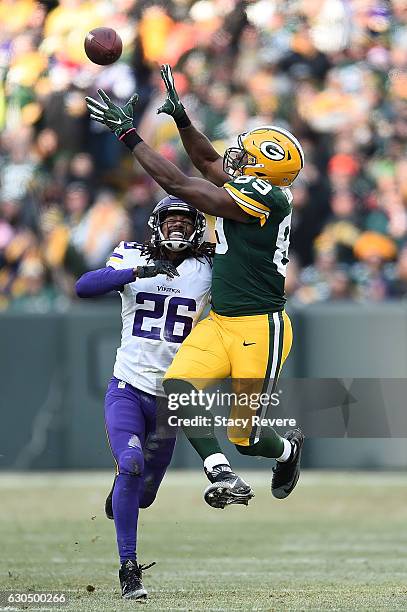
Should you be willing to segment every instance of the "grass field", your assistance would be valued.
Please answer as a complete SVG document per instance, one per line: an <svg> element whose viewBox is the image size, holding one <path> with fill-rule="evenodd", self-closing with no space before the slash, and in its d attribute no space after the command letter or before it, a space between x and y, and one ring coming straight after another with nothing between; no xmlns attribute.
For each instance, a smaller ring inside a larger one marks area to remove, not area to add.
<svg viewBox="0 0 407 612"><path fill-rule="evenodd" d="M306 472L292 497L284 501L272 499L268 489L268 473L246 473L257 494L250 507L232 507L222 511L208 508L200 498L205 482L201 473L170 472L154 506L141 513L139 556L141 562L157 561L157 565L144 574L150 598L145 604L120 600L113 523L105 519L102 511L105 494L110 486L110 473L6 475L0 476L0 589L70 591L70 604L61 609L79 612L129 610L143 605L145 610L407 610L407 476L402 474L324 473ZM93 592L86 591L89 584L96 588Z"/></svg>

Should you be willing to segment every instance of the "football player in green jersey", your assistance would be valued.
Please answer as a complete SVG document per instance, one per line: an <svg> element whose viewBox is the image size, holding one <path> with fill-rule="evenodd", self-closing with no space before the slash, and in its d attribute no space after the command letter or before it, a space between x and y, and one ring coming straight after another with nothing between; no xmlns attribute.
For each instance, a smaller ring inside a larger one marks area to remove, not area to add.
<svg viewBox="0 0 407 612"><path fill-rule="evenodd" d="M159 111L173 116L185 148L193 163L205 178L188 177L174 165L150 148L140 137L133 125L133 107L139 97L135 94L123 108L114 104L102 90L98 91L103 103L87 97L91 118L106 125L128 147L144 169L168 193L178 197L205 213L216 216L217 246L213 266L212 309L208 317L199 323L182 345L164 379L165 390L173 399L186 392L192 398L188 405L179 405L178 416L184 419L197 416L196 393L217 380L232 376L237 392L272 394L282 366L290 350L292 341L291 323L284 309L284 290L290 229L292 196L288 187L303 167L304 157L300 143L289 131L275 126L260 127L238 137L238 147L228 149L222 159L205 136L193 127L177 94L170 67L165 64L161 73L167 89L167 98ZM277 459L271 484L273 496L281 499L288 496L298 482L303 435L299 429L288 431L283 438L272 428L258 426L268 406L263 406L254 414L246 407L232 406L228 438L242 454ZM250 486L233 472L214 435L213 418L205 411L207 429L184 427L185 433L203 461L205 472L210 482L204 493L205 502L214 507L221 508L231 504L247 504L253 494Z"/></svg>

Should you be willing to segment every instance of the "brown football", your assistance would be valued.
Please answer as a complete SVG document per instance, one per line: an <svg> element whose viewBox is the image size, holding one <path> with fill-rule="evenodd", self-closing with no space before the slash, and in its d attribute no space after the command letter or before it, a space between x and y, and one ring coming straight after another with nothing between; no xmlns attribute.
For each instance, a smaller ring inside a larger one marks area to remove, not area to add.
<svg viewBox="0 0 407 612"><path fill-rule="evenodd" d="M100 65L108 65L113 63L120 58L122 51L122 40L115 30L105 27L100 27L92 30L87 34L84 43L85 52L89 59L94 63Z"/></svg>

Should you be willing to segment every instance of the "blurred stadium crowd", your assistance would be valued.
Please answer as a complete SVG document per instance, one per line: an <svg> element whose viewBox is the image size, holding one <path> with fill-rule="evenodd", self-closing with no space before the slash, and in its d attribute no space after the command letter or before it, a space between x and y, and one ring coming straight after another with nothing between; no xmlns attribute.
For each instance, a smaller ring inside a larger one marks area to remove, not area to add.
<svg viewBox="0 0 407 612"><path fill-rule="evenodd" d="M58 1L0 0L0 307L40 311L65 307L73 298L73 280L85 270L103 266L109 252L121 240L145 240L149 213L163 192L135 166L127 151L101 125L89 122L84 97L101 87L117 101L125 101L136 90L141 96L137 120L141 135L164 155L192 174L171 118L155 113L164 96L158 66L165 61L174 66L177 87L190 115L221 153L241 132L260 124L276 123L292 130L304 145L307 165L293 187L295 208L293 222L287 292L291 302L306 304L317 301L349 299L374 301L407 297L407 7L405 0L197 0L63 0ZM105 24L119 31L125 45L121 61L109 67L94 66L84 55L83 40L87 31Z"/></svg>

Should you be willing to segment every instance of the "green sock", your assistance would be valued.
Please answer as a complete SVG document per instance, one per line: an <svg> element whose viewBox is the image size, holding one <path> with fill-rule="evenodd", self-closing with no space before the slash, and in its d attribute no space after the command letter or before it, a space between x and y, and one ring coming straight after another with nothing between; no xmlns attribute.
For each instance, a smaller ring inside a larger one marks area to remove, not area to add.
<svg viewBox="0 0 407 612"><path fill-rule="evenodd" d="M223 453L214 432L214 419L212 413L206 409L204 405L193 405L192 403L185 406L179 403L177 414L178 418L187 419L191 419L198 417L205 420L196 425L186 426L182 426L183 431L190 442L203 461L212 454L219 453ZM180 380L174 379L170 379L164 382L164 387L167 395L182 394L187 394L198 391L190 383Z"/></svg>
<svg viewBox="0 0 407 612"><path fill-rule="evenodd" d="M258 442L249 446L236 445L237 450L243 455L258 456L269 458L276 458L281 456L284 450L284 440L272 427L262 427L260 438Z"/></svg>
<svg viewBox="0 0 407 612"><path fill-rule="evenodd" d="M183 431L193 447L200 456L203 462L204 462L206 458L215 453L222 453L220 446L214 432L213 415L207 412L206 412L204 416L211 420L211 424L203 428L199 428L199 432L195 432L193 427L183 427Z"/></svg>

